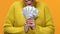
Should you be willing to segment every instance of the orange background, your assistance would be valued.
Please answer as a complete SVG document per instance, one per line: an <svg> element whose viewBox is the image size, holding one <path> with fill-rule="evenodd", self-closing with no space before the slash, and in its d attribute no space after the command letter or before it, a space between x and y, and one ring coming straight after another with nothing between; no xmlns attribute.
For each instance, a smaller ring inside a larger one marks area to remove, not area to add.
<svg viewBox="0 0 60 34"><path fill-rule="evenodd" d="M60 20L59 22L60 17L59 13L60 14L59 10L60 12L60 0L38 0L41 2L47 3L46 4L50 10L52 15L55 27L55 34L60 34L60 26L59 28L60 24ZM19 0L0 0L0 34L4 34L3 31L3 26L7 13L10 6L14 1L21 1Z"/></svg>

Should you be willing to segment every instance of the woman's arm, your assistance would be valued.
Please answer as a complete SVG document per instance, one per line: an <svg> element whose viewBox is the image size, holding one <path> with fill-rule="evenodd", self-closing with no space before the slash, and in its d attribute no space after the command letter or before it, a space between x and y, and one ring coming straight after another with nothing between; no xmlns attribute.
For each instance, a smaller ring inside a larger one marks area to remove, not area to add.
<svg viewBox="0 0 60 34"><path fill-rule="evenodd" d="M54 27L51 15L50 14L49 10L45 5L44 10L44 22L46 22L45 25L47 26L42 26L36 25L36 30L33 30L38 34L54 34Z"/></svg>
<svg viewBox="0 0 60 34"><path fill-rule="evenodd" d="M24 31L24 26L20 27L14 27L15 20L15 16L14 11L15 13L15 6L14 8L15 4L14 2L13 4L10 8L8 12L9 12L6 19L4 26L4 32L7 33L18 33Z"/></svg>

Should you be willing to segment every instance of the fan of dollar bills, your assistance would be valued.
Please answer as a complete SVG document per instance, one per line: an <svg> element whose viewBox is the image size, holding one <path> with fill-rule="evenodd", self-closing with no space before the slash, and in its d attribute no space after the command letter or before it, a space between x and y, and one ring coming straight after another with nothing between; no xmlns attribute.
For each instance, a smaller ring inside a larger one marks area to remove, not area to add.
<svg viewBox="0 0 60 34"><path fill-rule="evenodd" d="M38 13L38 9L32 6L27 6L23 8L23 14L25 17L27 19L31 17L36 18L36 17Z"/></svg>

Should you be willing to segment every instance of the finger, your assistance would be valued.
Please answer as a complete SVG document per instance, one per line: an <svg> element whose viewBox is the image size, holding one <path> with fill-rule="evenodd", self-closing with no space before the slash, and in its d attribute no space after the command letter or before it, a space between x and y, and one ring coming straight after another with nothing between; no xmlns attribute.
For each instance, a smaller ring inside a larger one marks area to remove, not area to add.
<svg viewBox="0 0 60 34"><path fill-rule="evenodd" d="M30 22L30 24L35 24L35 22Z"/></svg>
<svg viewBox="0 0 60 34"><path fill-rule="evenodd" d="M26 22L25 25L27 24Z"/></svg>
<svg viewBox="0 0 60 34"><path fill-rule="evenodd" d="M33 20L29 21L28 20L28 24L30 22L31 23L36 21L31 21Z"/></svg>
<svg viewBox="0 0 60 34"><path fill-rule="evenodd" d="M31 29L34 30L35 28L35 26L32 26Z"/></svg>
<svg viewBox="0 0 60 34"><path fill-rule="evenodd" d="M26 21L34 21L34 19L29 19Z"/></svg>
<svg viewBox="0 0 60 34"><path fill-rule="evenodd" d="M34 24L36 23L30 25L31 27L36 25Z"/></svg>
<svg viewBox="0 0 60 34"><path fill-rule="evenodd" d="M26 24L24 27L24 31L27 32L28 30L28 26Z"/></svg>

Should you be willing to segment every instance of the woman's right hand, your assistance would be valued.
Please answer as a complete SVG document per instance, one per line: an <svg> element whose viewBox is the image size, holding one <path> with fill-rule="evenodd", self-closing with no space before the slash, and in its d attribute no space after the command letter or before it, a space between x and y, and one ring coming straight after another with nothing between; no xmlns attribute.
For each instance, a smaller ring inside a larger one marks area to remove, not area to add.
<svg viewBox="0 0 60 34"><path fill-rule="evenodd" d="M24 31L27 32L28 32L29 26L29 24L25 23L24 27Z"/></svg>

